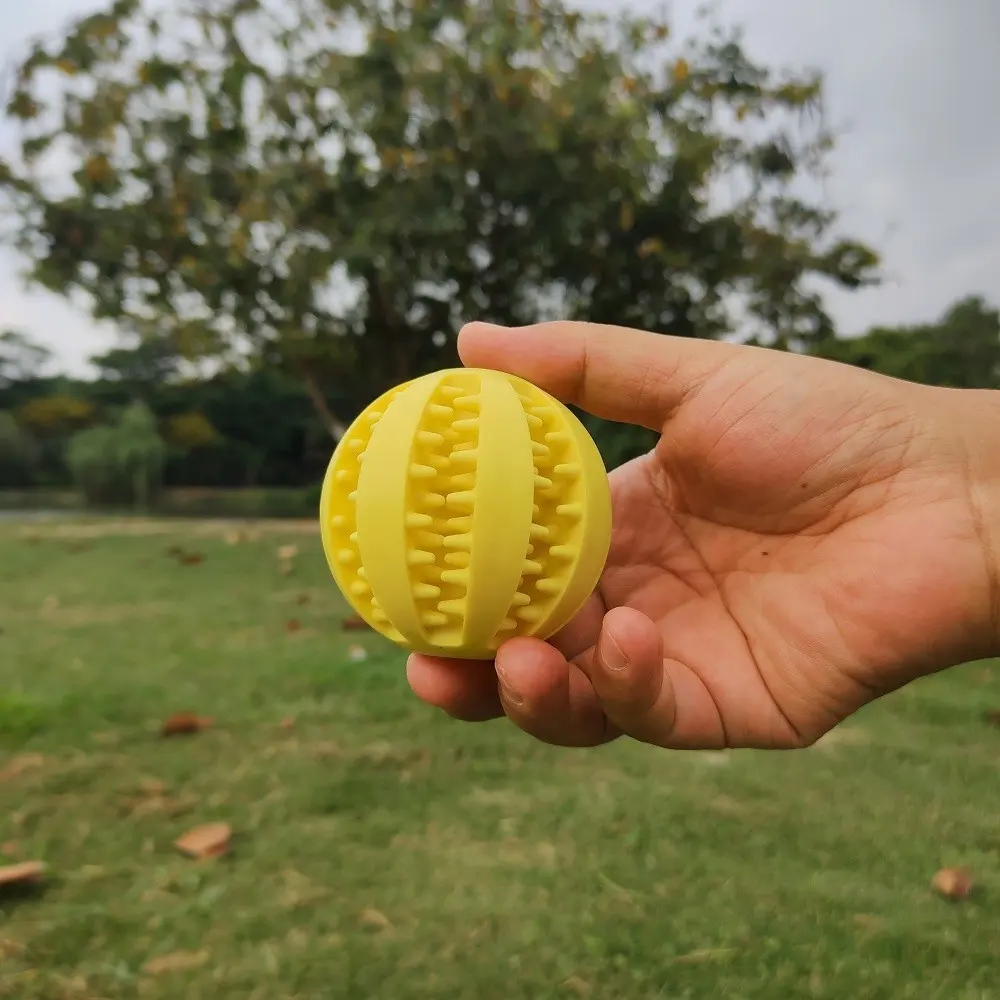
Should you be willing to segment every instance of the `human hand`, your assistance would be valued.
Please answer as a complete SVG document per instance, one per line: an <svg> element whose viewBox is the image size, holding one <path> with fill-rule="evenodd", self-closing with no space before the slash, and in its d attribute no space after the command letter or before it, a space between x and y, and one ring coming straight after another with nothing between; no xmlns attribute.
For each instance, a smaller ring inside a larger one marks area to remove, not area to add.
<svg viewBox="0 0 1000 1000"><path fill-rule="evenodd" d="M501 645L494 664L411 655L408 680L418 697L460 719L481 722L504 714L537 739L563 746L596 746L622 735L671 748L792 748L808 745L865 703L926 673L1000 652L1000 393L945 390L903 382L839 364L775 351L573 322L506 330L475 323L462 331L458 345L464 364L511 372L598 416L663 431L655 450L611 473L614 526L609 558L598 588L575 620L549 642L517 637Z"/></svg>

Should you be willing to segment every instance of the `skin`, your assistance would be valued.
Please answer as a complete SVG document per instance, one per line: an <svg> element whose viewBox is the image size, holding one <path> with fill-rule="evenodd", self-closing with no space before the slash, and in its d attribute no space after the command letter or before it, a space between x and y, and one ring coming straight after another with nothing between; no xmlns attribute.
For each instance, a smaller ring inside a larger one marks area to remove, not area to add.
<svg viewBox="0 0 1000 1000"><path fill-rule="evenodd" d="M809 745L867 702L926 674L1000 651L1000 393L948 390L907 383L836 363L763 349L678 338L591 324L553 323L510 330L475 323L462 330L458 347L464 364L513 373L594 414L663 432L655 450L611 473L614 526L610 555L598 588L574 622L548 642L518 637L501 646L494 664L411 655L406 671L416 696L461 720L484 721L505 716L531 736L561 746L597 746L624 735L667 748L797 748Z"/></svg>

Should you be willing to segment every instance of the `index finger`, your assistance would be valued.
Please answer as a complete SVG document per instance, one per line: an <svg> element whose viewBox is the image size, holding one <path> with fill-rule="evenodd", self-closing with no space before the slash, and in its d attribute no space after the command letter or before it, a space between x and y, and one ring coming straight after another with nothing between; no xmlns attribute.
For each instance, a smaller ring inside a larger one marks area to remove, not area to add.
<svg viewBox="0 0 1000 1000"><path fill-rule="evenodd" d="M459 355L466 366L499 370L522 377L562 400L603 418L660 430L673 411L738 352L754 349L730 344L664 335L608 325L559 321L523 327L501 327L483 323L470 323L460 331L458 343Z"/></svg>

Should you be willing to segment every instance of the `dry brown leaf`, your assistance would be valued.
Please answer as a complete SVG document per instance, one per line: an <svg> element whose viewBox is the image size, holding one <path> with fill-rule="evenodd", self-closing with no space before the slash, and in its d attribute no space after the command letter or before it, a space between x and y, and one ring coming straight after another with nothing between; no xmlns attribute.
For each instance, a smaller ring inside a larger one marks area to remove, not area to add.
<svg viewBox="0 0 1000 1000"><path fill-rule="evenodd" d="M14 857L19 853L17 841L7 841L0 845L0 853L7 857Z"/></svg>
<svg viewBox="0 0 1000 1000"><path fill-rule="evenodd" d="M679 964L698 964L728 958L736 954L738 949L729 947L721 947L719 948L712 948L698 949L675 957L672 961Z"/></svg>
<svg viewBox="0 0 1000 1000"><path fill-rule="evenodd" d="M204 560L204 555L201 553L193 552L191 553L182 553L179 558L180 564L189 566L200 565Z"/></svg>
<svg viewBox="0 0 1000 1000"><path fill-rule="evenodd" d="M286 544L278 547L276 551L278 559L285 562L295 559L299 552L298 546L294 544Z"/></svg>
<svg viewBox="0 0 1000 1000"><path fill-rule="evenodd" d="M358 615L354 615L342 620L342 629L345 631L368 630L370 627L366 621Z"/></svg>
<svg viewBox="0 0 1000 1000"><path fill-rule="evenodd" d="M946 899L955 900L966 900L972 895L974 888L974 882L971 874L967 869L950 867L941 870L935 875L931 883L933 890Z"/></svg>
<svg viewBox="0 0 1000 1000"><path fill-rule="evenodd" d="M379 910L371 907L366 907L359 913L359 920L362 925L371 929L385 931L391 929L393 925L387 916Z"/></svg>
<svg viewBox="0 0 1000 1000"><path fill-rule="evenodd" d="M301 622L297 619L293 619L286 620L285 626L286 632L292 633L301 630Z"/></svg>
<svg viewBox="0 0 1000 1000"><path fill-rule="evenodd" d="M129 816L136 817L159 814L172 817L181 815L194 809L198 804L198 800L195 796L179 797L173 797L159 793L149 793L128 797L123 800L123 807Z"/></svg>
<svg viewBox="0 0 1000 1000"><path fill-rule="evenodd" d="M298 595L296 603L301 606L303 606L309 603L311 598L308 594L303 593Z"/></svg>
<svg viewBox="0 0 1000 1000"><path fill-rule="evenodd" d="M40 861L27 861L11 865L0 867L0 889L8 887L30 885L40 883L46 872L46 865Z"/></svg>
<svg viewBox="0 0 1000 1000"><path fill-rule="evenodd" d="M216 857L226 853L229 848L232 835L231 827L227 824L222 822L214 822L197 827L189 831L175 841L175 846L181 853L198 860Z"/></svg>
<svg viewBox="0 0 1000 1000"><path fill-rule="evenodd" d="M0 769L0 782L16 779L28 771L42 767L47 762L41 754L30 753L15 756L9 759L5 766Z"/></svg>
<svg viewBox="0 0 1000 1000"><path fill-rule="evenodd" d="M159 956L149 960L143 967L143 971L150 975L156 975L189 970L201 967L208 962L210 956L207 948L197 951L179 951Z"/></svg>
<svg viewBox="0 0 1000 1000"><path fill-rule="evenodd" d="M284 731L290 731L295 728L296 720L293 716L287 716L280 721L279 728Z"/></svg>
<svg viewBox="0 0 1000 1000"><path fill-rule="evenodd" d="M0 961L15 957L23 954L27 950L25 945L21 942L10 938L0 938Z"/></svg>
<svg viewBox="0 0 1000 1000"><path fill-rule="evenodd" d="M1000 727L1000 709L987 711L984 715L984 721L988 724Z"/></svg>
<svg viewBox="0 0 1000 1000"><path fill-rule="evenodd" d="M190 712L180 712L169 716L164 722L161 728L161 735L165 737L194 734L211 727L215 721L213 717L199 716Z"/></svg>
<svg viewBox="0 0 1000 1000"><path fill-rule="evenodd" d="M563 988L583 998L589 997L592 992L592 986L580 977L575 975L571 975L561 984Z"/></svg>
<svg viewBox="0 0 1000 1000"><path fill-rule="evenodd" d="M295 870L284 871L285 890L280 897L280 905L287 909L297 909L315 902L329 895L329 890L322 886L315 883L306 876Z"/></svg>

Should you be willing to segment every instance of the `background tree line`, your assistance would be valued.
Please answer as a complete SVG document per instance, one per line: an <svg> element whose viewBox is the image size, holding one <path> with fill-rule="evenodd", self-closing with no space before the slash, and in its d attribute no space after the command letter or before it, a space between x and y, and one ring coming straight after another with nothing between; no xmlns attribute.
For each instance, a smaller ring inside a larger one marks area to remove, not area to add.
<svg viewBox="0 0 1000 1000"><path fill-rule="evenodd" d="M44 357L16 332L4 336L0 378L0 484L79 484L94 501L147 497L160 485L314 485L335 441L355 412L389 385L455 362L454 336L466 317L518 324L558 316L638 326L686 336L717 337L737 330L755 343L818 354L911 378L957 385L999 384L997 311L973 297L926 326L838 341L821 296L824 283L856 290L879 280L876 252L839 231L836 213L809 195L834 143L822 116L822 78L776 71L751 59L736 31L706 19L691 38L675 38L669 22L655 16L585 14L558 0L240 0L156 5L138 0L117 0L27 50L14 72L5 111L19 142L0 165L8 237L27 263L29 281L88 304L95 317L116 322L124 345L95 360L100 377L88 383L40 374ZM649 446L649 435L593 422L591 426L612 466Z"/></svg>

